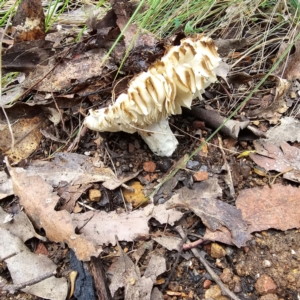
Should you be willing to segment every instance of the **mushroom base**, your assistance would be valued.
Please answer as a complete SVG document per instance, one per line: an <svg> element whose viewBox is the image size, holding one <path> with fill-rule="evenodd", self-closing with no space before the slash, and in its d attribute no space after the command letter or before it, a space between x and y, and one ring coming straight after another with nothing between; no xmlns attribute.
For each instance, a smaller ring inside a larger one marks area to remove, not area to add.
<svg viewBox="0 0 300 300"><path fill-rule="evenodd" d="M142 130L138 131L141 136L145 142L149 147L153 153L159 156L171 156L176 149L178 144L178 142L176 138L171 130L169 126L168 120L164 119L154 124L150 125Z"/></svg>

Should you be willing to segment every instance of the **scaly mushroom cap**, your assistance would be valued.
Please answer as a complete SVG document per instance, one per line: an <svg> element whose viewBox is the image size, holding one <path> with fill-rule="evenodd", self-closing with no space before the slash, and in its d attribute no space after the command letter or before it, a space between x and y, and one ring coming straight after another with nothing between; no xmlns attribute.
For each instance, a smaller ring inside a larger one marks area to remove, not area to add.
<svg viewBox="0 0 300 300"><path fill-rule="evenodd" d="M172 115L177 114L181 114L181 107L185 107L190 108L193 99L201 96L207 86L216 81L217 69L221 61L214 44L211 38L201 35L197 35L191 38L182 39L180 46L173 46L168 49L166 54L161 59L150 66L147 72L143 72L136 76L130 81L127 94L121 94L116 100L116 102L108 107L97 110L90 110L90 115L84 120L87 127L93 130L114 132L121 131L132 133L139 131Z"/></svg>

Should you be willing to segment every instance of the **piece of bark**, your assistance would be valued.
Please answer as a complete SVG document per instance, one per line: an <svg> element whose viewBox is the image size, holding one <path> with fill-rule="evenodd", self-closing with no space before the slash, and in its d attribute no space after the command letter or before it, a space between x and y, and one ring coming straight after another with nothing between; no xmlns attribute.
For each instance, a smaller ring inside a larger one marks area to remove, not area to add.
<svg viewBox="0 0 300 300"><path fill-rule="evenodd" d="M109 288L104 270L102 264L101 259L98 257L92 257L91 259L90 266L92 275L93 275L95 287L98 298L98 299L105 300L112 300L112 297Z"/></svg>

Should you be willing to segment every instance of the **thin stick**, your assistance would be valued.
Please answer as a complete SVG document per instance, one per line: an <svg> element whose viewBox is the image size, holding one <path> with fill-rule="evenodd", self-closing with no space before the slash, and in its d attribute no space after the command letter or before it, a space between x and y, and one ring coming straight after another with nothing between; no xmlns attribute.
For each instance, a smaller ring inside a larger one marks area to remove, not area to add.
<svg viewBox="0 0 300 300"><path fill-rule="evenodd" d="M225 167L226 166L228 178L229 178L229 182L228 184L231 196L234 198L235 196L235 191L232 178L231 169L227 161L225 153L223 147L222 140L219 134L218 133L218 138L220 149L221 152L223 157L224 163Z"/></svg>
<svg viewBox="0 0 300 300"><path fill-rule="evenodd" d="M193 253L195 257L197 257L206 269L207 271L211 276L214 281L218 284L221 289L223 295L226 295L230 297L231 299L236 300L240 300L237 296L226 287L220 279L219 277L213 270L209 265L205 258L204 258L199 250L195 248L190 249ZM186 240L186 235L183 230L181 226L177 226L176 229L182 238L185 239L187 243L191 243L190 242L187 238Z"/></svg>

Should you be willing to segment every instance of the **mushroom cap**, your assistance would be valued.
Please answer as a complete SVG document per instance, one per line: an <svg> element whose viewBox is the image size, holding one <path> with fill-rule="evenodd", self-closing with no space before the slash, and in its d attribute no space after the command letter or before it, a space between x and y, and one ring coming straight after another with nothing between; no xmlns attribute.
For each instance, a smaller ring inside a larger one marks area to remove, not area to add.
<svg viewBox="0 0 300 300"><path fill-rule="evenodd" d="M217 77L218 67L221 61L216 48L211 38L201 35L197 35L191 38L184 38L179 46L173 46L168 48L166 53L161 60L157 61L145 72L140 73L131 80L126 94L122 94L116 99L115 103L107 107L96 110L90 110L90 115L84 120L87 127L93 130L100 131L108 131L112 132L121 131L132 133L165 119L171 115L179 114L182 112L181 107L185 107L190 108L193 99L201 96L207 86L216 81Z"/></svg>

